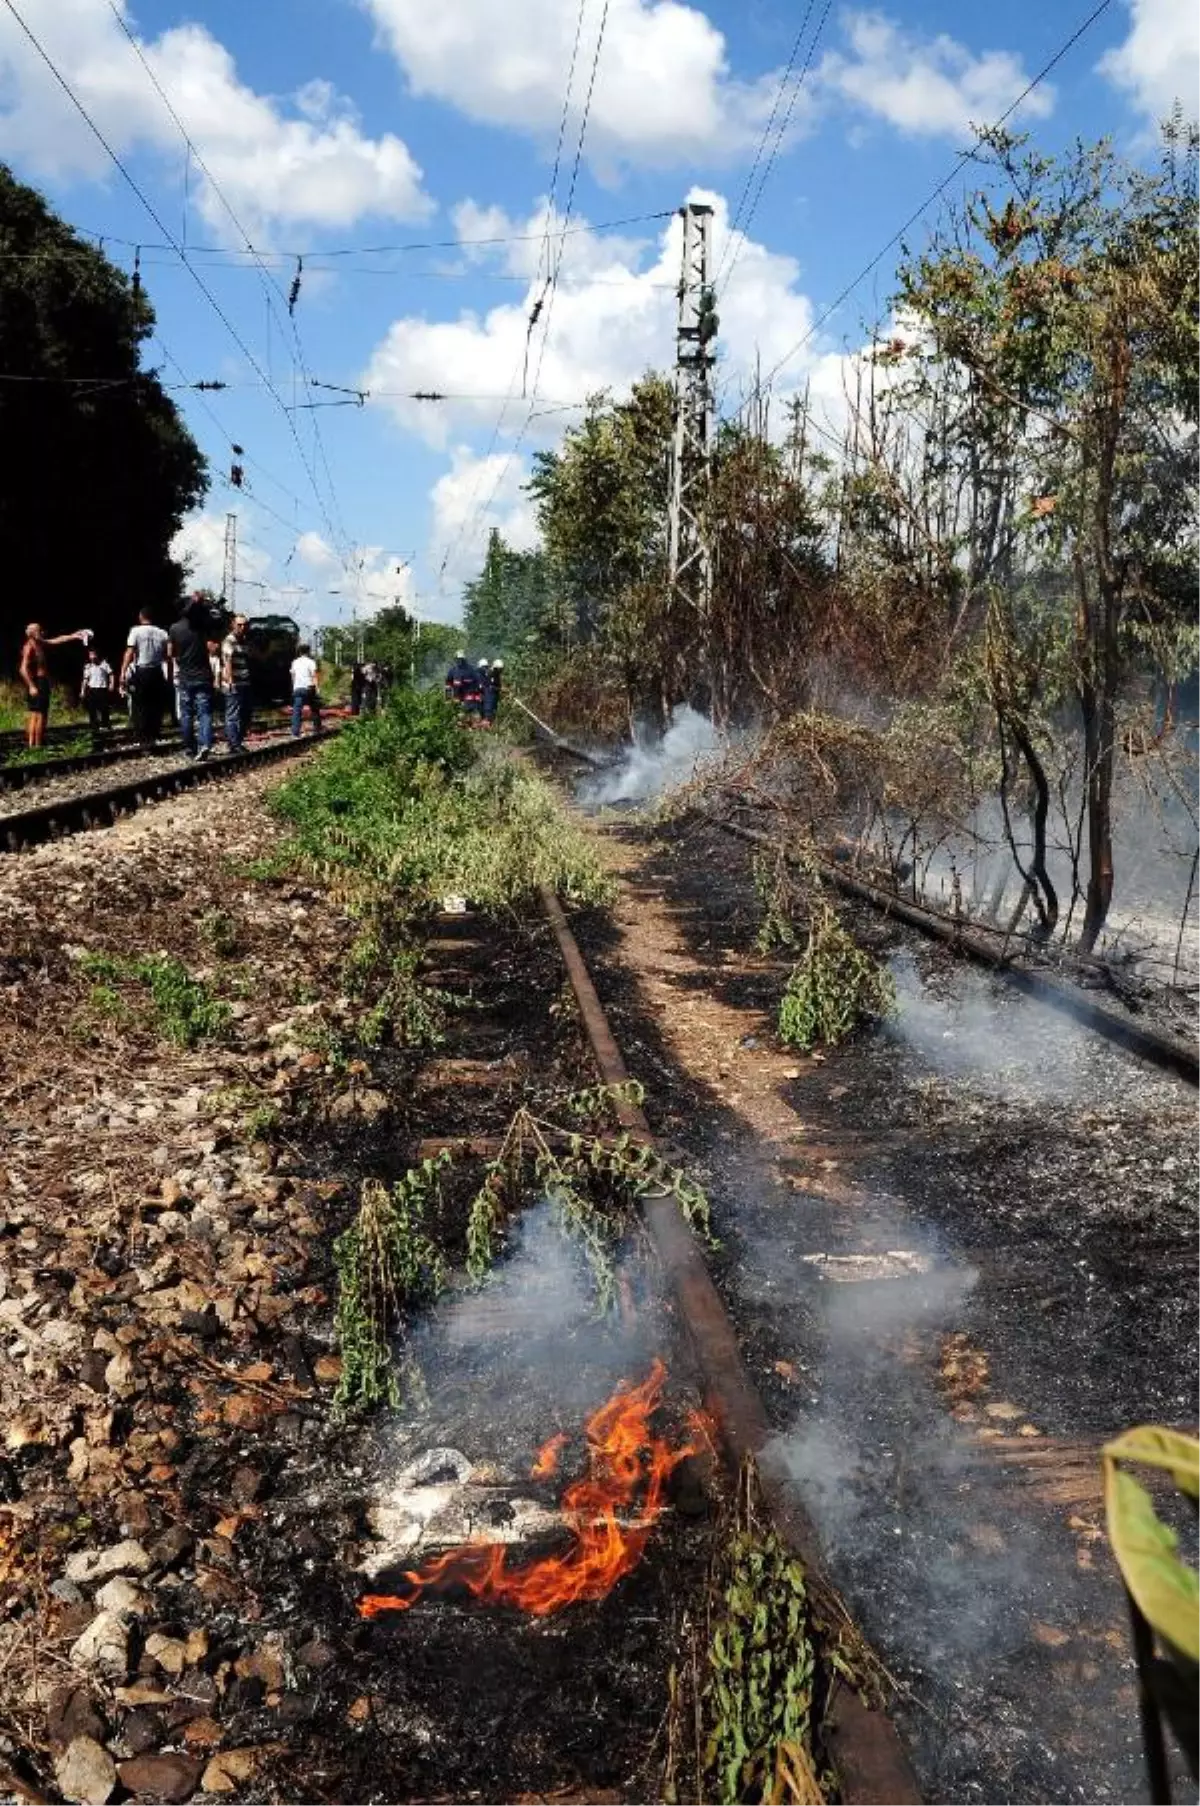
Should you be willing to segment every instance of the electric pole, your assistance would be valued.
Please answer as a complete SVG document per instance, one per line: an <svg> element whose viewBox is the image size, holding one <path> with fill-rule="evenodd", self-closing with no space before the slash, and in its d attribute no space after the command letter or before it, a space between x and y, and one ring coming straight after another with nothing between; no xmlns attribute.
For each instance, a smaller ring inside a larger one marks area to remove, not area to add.
<svg viewBox="0 0 1200 1806"><path fill-rule="evenodd" d="M712 562L708 528L708 507L714 422L712 372L716 362L715 343L718 325L710 276L713 209L706 204L688 203L680 210L683 222L683 254L678 296L675 378L675 408L668 510L669 595L688 605L703 623L711 614Z"/></svg>
<svg viewBox="0 0 1200 1806"><path fill-rule="evenodd" d="M236 596L237 570L237 514L231 511L226 516L223 565L222 598L235 613L237 609Z"/></svg>

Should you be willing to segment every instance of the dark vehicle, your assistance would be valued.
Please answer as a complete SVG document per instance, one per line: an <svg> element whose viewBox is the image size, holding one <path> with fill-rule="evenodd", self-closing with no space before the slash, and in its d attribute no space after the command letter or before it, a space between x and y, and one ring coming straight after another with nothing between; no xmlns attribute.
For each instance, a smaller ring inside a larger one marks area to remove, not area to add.
<svg viewBox="0 0 1200 1806"><path fill-rule="evenodd" d="M291 664L296 656L301 637L299 625L289 616L270 614L248 618L246 645L255 699L261 703L290 703L292 695Z"/></svg>

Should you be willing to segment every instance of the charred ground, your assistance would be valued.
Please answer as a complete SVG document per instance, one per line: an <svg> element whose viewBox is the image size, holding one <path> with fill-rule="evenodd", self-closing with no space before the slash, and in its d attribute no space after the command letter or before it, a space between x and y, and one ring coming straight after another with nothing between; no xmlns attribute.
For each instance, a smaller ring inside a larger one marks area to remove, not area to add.
<svg viewBox="0 0 1200 1806"><path fill-rule="evenodd" d="M928 1798L1140 1798L1145 1788L1122 1600L1102 1529L1098 1449L1105 1438L1134 1421L1189 1422L1195 1397L1194 1093L975 974L872 912L845 912L859 943L893 962L902 977L899 1018L817 1059L781 1049L772 1028L788 962L752 951L760 915L745 849L696 820L652 827L628 817L607 825L625 892L612 920L594 919L583 937L631 1068L652 1087L662 1123L703 1169L718 1207L721 1288L839 1582L902 1689L898 1705Z"/></svg>

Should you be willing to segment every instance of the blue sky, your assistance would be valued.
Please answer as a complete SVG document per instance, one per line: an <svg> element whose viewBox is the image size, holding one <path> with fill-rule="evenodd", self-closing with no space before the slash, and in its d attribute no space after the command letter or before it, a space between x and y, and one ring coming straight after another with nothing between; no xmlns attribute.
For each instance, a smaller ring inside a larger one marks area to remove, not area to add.
<svg viewBox="0 0 1200 1806"><path fill-rule="evenodd" d="M180 388L177 398L212 464L212 492L180 542L200 582L218 580L226 509L238 510L244 606L285 606L306 621L334 621L397 596L433 618L454 618L490 525L533 544L533 517L522 489L531 450L553 443L594 389L624 390L646 367L670 365L679 226L672 213L691 195L715 205L723 396L735 403L759 359L783 395L803 384L836 421L848 356L888 304L894 253L812 334L814 322L940 180L969 141L969 123L999 117L1087 16L1092 6L1012 0L1006 8L895 0L877 7L773 0L505 0L10 0L139 186L135 196L3 1L0 5L0 155L128 268L137 247L161 333L146 353L170 383L223 380L219 394ZM1200 51L1195 0L1112 0L1017 116L1046 149L1107 133L1134 155L1153 155L1152 126L1178 95L1194 114ZM753 216L729 234L757 154ZM228 487L233 443L245 447L246 489ZM562 235L589 86L592 90L566 237ZM547 210L565 97L566 121L552 213ZM294 315L287 310L298 252L305 258ZM544 296L523 371L528 312ZM303 379L369 392L363 403ZM440 404L406 400L417 389L446 393Z"/></svg>

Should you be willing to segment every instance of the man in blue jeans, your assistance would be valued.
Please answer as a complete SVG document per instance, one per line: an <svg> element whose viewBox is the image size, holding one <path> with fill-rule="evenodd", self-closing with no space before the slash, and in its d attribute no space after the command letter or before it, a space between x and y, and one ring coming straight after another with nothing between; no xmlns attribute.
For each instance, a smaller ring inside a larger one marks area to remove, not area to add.
<svg viewBox="0 0 1200 1806"><path fill-rule="evenodd" d="M318 668L307 643L301 643L291 666L293 693L291 728L292 737L300 737L304 707L309 707L313 734L318 733L321 727L318 692Z"/></svg>
<svg viewBox="0 0 1200 1806"><path fill-rule="evenodd" d="M229 752L234 755L244 750L245 737L250 728L253 702L249 660L246 644L248 621L246 616L239 614L233 617L230 631L222 644L222 678L225 695L225 732Z"/></svg>
<svg viewBox="0 0 1200 1806"><path fill-rule="evenodd" d="M179 700L181 738L185 749L195 761L205 761L210 757L213 745L213 691L208 640L212 630L210 611L201 597L192 596L180 617L170 628L168 637L175 666Z"/></svg>

